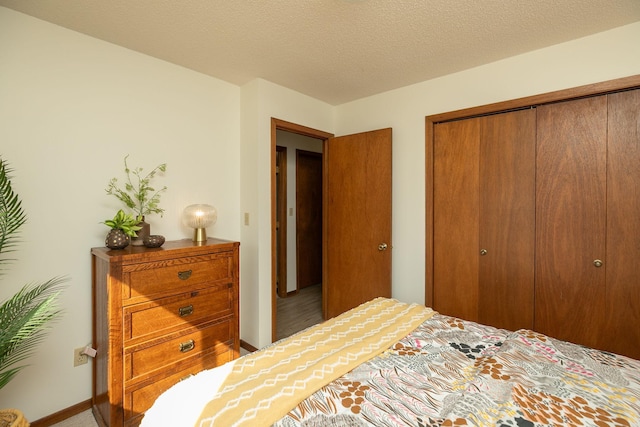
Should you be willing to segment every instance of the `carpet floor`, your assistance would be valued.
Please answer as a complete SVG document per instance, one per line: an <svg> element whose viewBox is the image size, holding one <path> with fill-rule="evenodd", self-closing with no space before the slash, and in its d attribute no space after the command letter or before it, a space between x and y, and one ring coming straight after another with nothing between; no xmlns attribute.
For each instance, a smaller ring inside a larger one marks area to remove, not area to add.
<svg viewBox="0 0 640 427"><path fill-rule="evenodd" d="M58 423L52 425L51 427L98 427L98 425L94 418L91 410L89 409Z"/></svg>

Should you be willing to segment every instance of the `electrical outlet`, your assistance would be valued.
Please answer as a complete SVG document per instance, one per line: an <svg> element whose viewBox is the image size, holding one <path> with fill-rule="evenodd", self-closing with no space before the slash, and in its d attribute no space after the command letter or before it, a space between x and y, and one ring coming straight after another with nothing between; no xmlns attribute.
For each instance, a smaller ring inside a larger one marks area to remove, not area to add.
<svg viewBox="0 0 640 427"><path fill-rule="evenodd" d="M88 361L88 356L82 352L85 350L85 346L80 348L76 348L74 351L74 357L73 361L74 365L72 366L76 367L87 363Z"/></svg>

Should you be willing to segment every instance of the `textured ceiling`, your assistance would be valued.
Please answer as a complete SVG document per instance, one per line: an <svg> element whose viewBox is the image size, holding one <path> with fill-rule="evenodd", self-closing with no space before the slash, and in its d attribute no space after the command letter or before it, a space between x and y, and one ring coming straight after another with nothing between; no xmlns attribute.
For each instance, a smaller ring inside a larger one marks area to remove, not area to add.
<svg viewBox="0 0 640 427"><path fill-rule="evenodd" d="M240 85L257 78L262 78L335 105L599 32L640 20L640 0L270 0L0 0L1 5L91 36Z"/></svg>

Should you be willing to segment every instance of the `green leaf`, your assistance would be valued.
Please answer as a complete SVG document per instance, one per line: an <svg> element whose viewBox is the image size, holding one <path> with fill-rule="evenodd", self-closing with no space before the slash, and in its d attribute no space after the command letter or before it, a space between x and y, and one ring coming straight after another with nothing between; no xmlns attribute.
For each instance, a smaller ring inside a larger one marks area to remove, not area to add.
<svg viewBox="0 0 640 427"><path fill-rule="evenodd" d="M126 234L131 237L137 237L136 231L139 231L142 227L137 224L141 221L137 218L136 218L131 214L125 214L121 208L116 214L113 219L108 219L102 222L106 225L111 228L123 230L122 231Z"/></svg>
<svg viewBox="0 0 640 427"><path fill-rule="evenodd" d="M12 189L10 177L11 170L3 159L0 157L0 272L2 269L3 265L10 261L15 261L3 255L9 252L12 252L19 241L19 230L26 221L26 215L22 208L21 201L18 196Z"/></svg>

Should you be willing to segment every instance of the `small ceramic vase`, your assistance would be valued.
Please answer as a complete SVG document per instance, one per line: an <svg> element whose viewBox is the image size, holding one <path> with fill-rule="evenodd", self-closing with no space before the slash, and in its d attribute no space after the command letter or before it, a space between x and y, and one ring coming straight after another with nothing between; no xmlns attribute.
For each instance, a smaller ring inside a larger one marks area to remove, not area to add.
<svg viewBox="0 0 640 427"><path fill-rule="evenodd" d="M142 216L142 220L136 224L142 228L136 232L137 237L131 238L131 244L134 246L144 246L144 239L150 235L150 224L145 222L145 218Z"/></svg>
<svg viewBox="0 0 640 427"><path fill-rule="evenodd" d="M121 229L114 229L116 228L110 230L106 237L105 242L105 246L111 249L122 249L129 245L130 241L129 236L124 233Z"/></svg>
<svg viewBox="0 0 640 427"><path fill-rule="evenodd" d="M163 245L165 241L165 237L161 235L149 235L144 238L144 246L150 248L155 248L159 247Z"/></svg>

